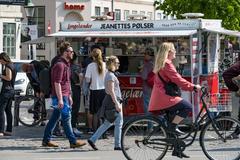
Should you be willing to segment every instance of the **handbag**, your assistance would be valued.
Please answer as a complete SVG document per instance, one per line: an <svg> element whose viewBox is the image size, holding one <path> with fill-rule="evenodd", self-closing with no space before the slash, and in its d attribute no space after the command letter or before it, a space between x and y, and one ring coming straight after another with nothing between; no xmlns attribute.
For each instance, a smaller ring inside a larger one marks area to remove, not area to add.
<svg viewBox="0 0 240 160"><path fill-rule="evenodd" d="M106 94L102 104L102 107L104 107L104 118L105 118L111 123L113 123L116 119L118 116L118 111L116 110L114 102L112 100L111 96L107 94Z"/></svg>
<svg viewBox="0 0 240 160"><path fill-rule="evenodd" d="M174 83L172 82L168 82L164 81L162 77L161 77L159 73L158 72L158 76L160 79L164 84L165 93L170 96L174 96L172 97L177 96L181 96L181 91L179 87Z"/></svg>

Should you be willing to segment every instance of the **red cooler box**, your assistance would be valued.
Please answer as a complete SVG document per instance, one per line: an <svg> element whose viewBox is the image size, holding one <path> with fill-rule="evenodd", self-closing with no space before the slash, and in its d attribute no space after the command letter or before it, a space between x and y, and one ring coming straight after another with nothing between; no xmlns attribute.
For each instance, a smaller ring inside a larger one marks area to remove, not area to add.
<svg viewBox="0 0 240 160"><path fill-rule="evenodd" d="M123 107L123 112L124 116L138 115L144 113L143 106L143 100L142 95L143 97L142 84L142 78L138 75L120 75L118 77L123 98L128 98L128 103L124 106Z"/></svg>

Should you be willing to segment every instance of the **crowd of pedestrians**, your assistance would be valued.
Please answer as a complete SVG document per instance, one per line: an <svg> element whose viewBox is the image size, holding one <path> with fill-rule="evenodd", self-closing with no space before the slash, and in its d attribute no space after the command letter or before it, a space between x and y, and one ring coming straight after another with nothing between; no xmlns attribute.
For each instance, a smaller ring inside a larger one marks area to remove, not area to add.
<svg viewBox="0 0 240 160"><path fill-rule="evenodd" d="M114 150L122 150L121 137L123 121L122 97L118 78L115 73L119 68L120 64L119 59L115 56L106 57L106 61L104 61L101 48L98 46L92 46L89 56L80 65L77 60L77 56L69 42L64 42L60 45L58 55L49 63L49 61L33 61L22 66L22 70L26 73L34 90L35 96L43 98L51 97L53 110L50 118L46 125L42 141L42 146L49 147L59 147L52 139L54 131L58 130L62 127L66 136L69 140L70 148L77 148L86 145L85 141L77 139L83 134L77 129L78 118L81 102L81 94L83 102L87 115L87 119L88 133L92 133L91 137L86 141L95 150L99 150L95 142L104 135L109 128L114 124ZM169 110L174 116L169 129L170 134L179 134L177 128L178 124L192 111L192 105L178 95L171 96L166 92L165 83L171 81L184 90L193 91L199 91L202 86L192 84L183 78L177 71L172 62L176 55L176 51L173 43L166 42L159 45L159 50L154 56L154 50L150 48L145 49L144 64L141 72L141 76L143 80L143 92L144 110L145 114L161 110ZM4 51L0 56L0 63L4 65L3 71L0 77L3 83L0 95L0 136L12 135L12 115L11 108L14 95L14 85L16 72L10 58ZM239 63L226 71L223 75L227 84L231 91L237 91L239 97ZM174 147L172 155L182 158L183 157L188 158L188 156ZM153 87L148 85L147 80L150 72L156 73L155 74ZM233 75L231 71L234 67L238 69ZM33 119L38 119L39 115L35 113ZM33 109L38 110L37 104ZM7 121L5 128L5 114ZM50 86L46 85L49 80ZM238 137L239 127L237 133Z"/></svg>

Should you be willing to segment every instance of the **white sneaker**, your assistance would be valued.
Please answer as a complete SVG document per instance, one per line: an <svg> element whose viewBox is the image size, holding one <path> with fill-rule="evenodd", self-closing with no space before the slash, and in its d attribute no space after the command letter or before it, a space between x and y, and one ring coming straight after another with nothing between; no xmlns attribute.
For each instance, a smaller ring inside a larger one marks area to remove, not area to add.
<svg viewBox="0 0 240 160"><path fill-rule="evenodd" d="M78 137L82 135L84 133L80 131L76 128L73 128L73 133L76 134L74 135Z"/></svg>

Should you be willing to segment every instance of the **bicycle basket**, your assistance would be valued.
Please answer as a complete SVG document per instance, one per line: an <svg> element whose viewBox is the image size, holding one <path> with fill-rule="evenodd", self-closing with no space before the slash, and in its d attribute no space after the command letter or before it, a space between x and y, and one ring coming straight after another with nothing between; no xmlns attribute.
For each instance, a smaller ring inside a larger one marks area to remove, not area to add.
<svg viewBox="0 0 240 160"><path fill-rule="evenodd" d="M215 112L227 112L232 111L232 102L231 93L215 93L213 94L209 94L206 101L207 103L207 105L210 111Z"/></svg>

